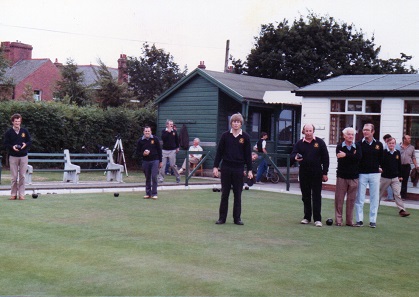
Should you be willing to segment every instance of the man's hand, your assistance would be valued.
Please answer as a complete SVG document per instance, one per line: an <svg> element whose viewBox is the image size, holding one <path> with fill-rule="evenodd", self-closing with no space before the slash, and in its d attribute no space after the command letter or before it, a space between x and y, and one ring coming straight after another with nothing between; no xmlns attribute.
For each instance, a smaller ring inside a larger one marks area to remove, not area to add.
<svg viewBox="0 0 419 297"><path fill-rule="evenodd" d="M249 171L248 172L248 179L253 179L253 174L251 170Z"/></svg>
<svg viewBox="0 0 419 297"><path fill-rule="evenodd" d="M327 182L328 180L328 176L327 175L323 175L322 180L323 182Z"/></svg>
<svg viewBox="0 0 419 297"><path fill-rule="evenodd" d="M213 176L218 178L219 175L218 168L214 167L213 170Z"/></svg>

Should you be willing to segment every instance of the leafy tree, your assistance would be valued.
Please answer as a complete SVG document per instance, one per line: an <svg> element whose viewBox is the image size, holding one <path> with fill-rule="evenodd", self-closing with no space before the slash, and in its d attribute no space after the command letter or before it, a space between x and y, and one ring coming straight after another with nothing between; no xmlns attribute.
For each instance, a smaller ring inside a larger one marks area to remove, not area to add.
<svg viewBox="0 0 419 297"><path fill-rule="evenodd" d="M68 98L70 104L75 104L79 106L84 106L89 105L91 101L90 99L89 92L87 87L83 85L84 75L82 72L77 72L77 65L72 58L68 58L66 64L62 69L61 73L63 78L59 81L57 83L55 91L54 96L58 98L58 101L62 101L66 98Z"/></svg>
<svg viewBox="0 0 419 297"><path fill-rule="evenodd" d="M117 107L121 106L128 101L128 97L129 97L127 85L124 83L119 84L117 78L114 78L109 70L105 64L99 59L99 68L96 74L97 78L97 82L96 99L102 108L113 107Z"/></svg>
<svg viewBox="0 0 419 297"><path fill-rule="evenodd" d="M32 102L34 102L34 92L33 88L31 84L25 84L24 88L23 93L21 96L21 99L25 101Z"/></svg>
<svg viewBox="0 0 419 297"><path fill-rule="evenodd" d="M382 60L378 58L381 47L375 47L374 36L370 40L366 39L362 31L357 31L353 24L339 23L332 17L320 17L311 12L306 19L302 16L294 21L292 25L285 19L275 27L272 23L261 26L261 32L255 39L254 47L245 62L233 59L233 64L238 71L253 76L285 80L289 81L299 86L311 84L328 78L345 74L371 74L394 73L417 73L412 67L406 68L403 64L412 58L403 53L399 59Z"/></svg>
<svg viewBox="0 0 419 297"><path fill-rule="evenodd" d="M157 49L155 45L150 46L150 45L144 42L143 47L142 56L138 58L134 57L128 57L127 63L129 79L129 87L133 92L134 96L140 101L140 105L144 106L151 102L162 93L186 75L187 71L186 65L183 71L181 71L179 66L173 61L173 56L169 53L165 53L163 49Z"/></svg>
<svg viewBox="0 0 419 297"><path fill-rule="evenodd" d="M9 100L12 98L12 91L13 93L12 84L12 79L6 77L6 73L7 69L9 66L9 62L5 57L3 53L3 49L4 48L0 47L0 101Z"/></svg>

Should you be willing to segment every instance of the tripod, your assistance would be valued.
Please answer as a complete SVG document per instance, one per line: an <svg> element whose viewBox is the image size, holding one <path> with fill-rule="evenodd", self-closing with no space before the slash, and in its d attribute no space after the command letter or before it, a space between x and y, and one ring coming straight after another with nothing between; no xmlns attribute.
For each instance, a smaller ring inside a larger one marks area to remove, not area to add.
<svg viewBox="0 0 419 297"><path fill-rule="evenodd" d="M120 135L117 135L116 138L117 139L113 149L112 151L112 155L114 154L115 150L117 150L117 154L116 163L119 164L123 163L126 174L127 178L128 177L128 173L126 164L124 152L122 142Z"/></svg>

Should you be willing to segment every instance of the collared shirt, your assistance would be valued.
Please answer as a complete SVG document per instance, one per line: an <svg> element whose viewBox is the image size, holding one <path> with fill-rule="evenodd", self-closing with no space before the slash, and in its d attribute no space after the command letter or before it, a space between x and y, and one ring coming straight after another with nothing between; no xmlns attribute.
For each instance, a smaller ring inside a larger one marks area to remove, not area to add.
<svg viewBox="0 0 419 297"><path fill-rule="evenodd" d="M202 147L199 145L195 146L191 145L193 146L190 146L189 151L203 151ZM191 156L198 159L198 160L202 158L202 154L191 154Z"/></svg>
<svg viewBox="0 0 419 297"><path fill-rule="evenodd" d="M384 149L389 152L391 154L392 154L396 151L394 150L391 151L388 147Z"/></svg>
<svg viewBox="0 0 419 297"><path fill-rule="evenodd" d="M342 147L346 147L350 152L351 148L352 148L356 149L356 145L353 141L352 144L348 146L344 140L342 143Z"/></svg>
<svg viewBox="0 0 419 297"><path fill-rule="evenodd" d="M370 145L375 141L376 141L373 137L371 141L372 142L368 142L365 137L362 139L362 142L368 143Z"/></svg>
<svg viewBox="0 0 419 297"><path fill-rule="evenodd" d="M306 140L305 136L302 140L304 142L311 143L311 141L315 140L317 139L315 138L317 137L313 136L313 139L310 141Z"/></svg>
<svg viewBox="0 0 419 297"><path fill-rule="evenodd" d="M147 141L150 137L151 139L154 138L152 134L151 135L149 138L144 137L146 136L144 135L143 134L142 140L147 139Z"/></svg>
<svg viewBox="0 0 419 297"><path fill-rule="evenodd" d="M414 146L410 144L405 148L402 147L402 144L400 144L401 163L403 165L405 165L413 163L413 158L416 162L415 154L415 150Z"/></svg>
<svg viewBox="0 0 419 297"><path fill-rule="evenodd" d="M242 129L240 129L238 135L237 136L234 136L233 129L230 129L230 133L233 134L234 137L237 137L239 135L242 135Z"/></svg>

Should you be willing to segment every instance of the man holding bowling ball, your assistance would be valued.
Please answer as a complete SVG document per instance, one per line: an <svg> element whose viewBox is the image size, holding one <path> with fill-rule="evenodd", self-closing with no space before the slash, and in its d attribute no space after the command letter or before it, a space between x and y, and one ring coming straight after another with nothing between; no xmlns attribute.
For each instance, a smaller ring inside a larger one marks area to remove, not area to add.
<svg viewBox="0 0 419 297"><path fill-rule="evenodd" d="M11 177L11 195L10 200L25 200L25 174L27 170L28 162L28 150L31 144L31 137L27 129L21 127L22 117L20 114L13 114L11 118L12 127L8 129L4 136L4 145L7 151L8 151Z"/></svg>

